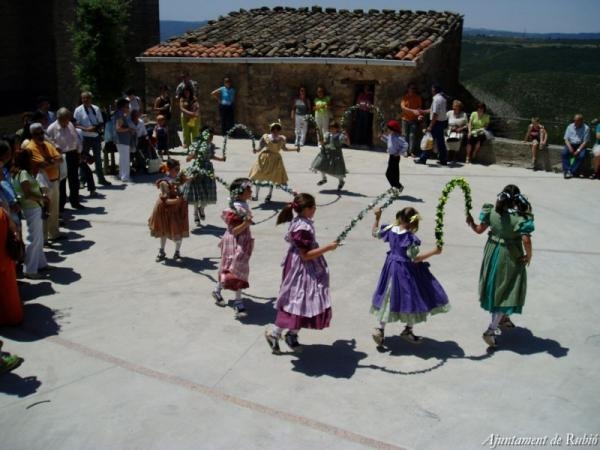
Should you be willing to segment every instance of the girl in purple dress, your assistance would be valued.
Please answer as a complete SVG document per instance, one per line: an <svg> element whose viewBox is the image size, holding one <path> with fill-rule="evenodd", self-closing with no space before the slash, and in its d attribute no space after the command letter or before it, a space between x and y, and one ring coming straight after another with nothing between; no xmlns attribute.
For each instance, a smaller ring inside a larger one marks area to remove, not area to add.
<svg viewBox="0 0 600 450"><path fill-rule="evenodd" d="M382 210L378 208L374 211L375 219L372 230L373 236L388 242L390 246L372 302L371 313L377 317L379 325L374 331L372 337L379 347L383 344L385 324L389 322L402 321L407 325L400 336L412 343L419 343L421 338L413 334L413 325L426 320L428 315L449 311L448 298L441 285L429 270L429 264L422 261L430 257L441 253L442 249L438 247L428 252L419 254L420 239L414 234L418 229L420 217L414 208L407 207L396 213L396 221L390 225L378 226Z"/></svg>
<svg viewBox="0 0 600 450"><path fill-rule="evenodd" d="M320 248L316 241L313 220L316 209L314 196L302 193L295 196L293 202L284 207L277 218L277 224L292 221L284 238L290 245L283 264L283 272L281 288L275 306L277 313L275 323L270 329L265 330L265 337L270 348L274 354L280 354L279 340L284 329L289 330L285 337L286 344L294 351L299 351L301 347L298 341L298 331L302 328L322 329L328 327L331 319L331 302L329 292L329 272L323 254L338 247L338 242L332 242ZM297 212L294 219L292 211Z"/></svg>

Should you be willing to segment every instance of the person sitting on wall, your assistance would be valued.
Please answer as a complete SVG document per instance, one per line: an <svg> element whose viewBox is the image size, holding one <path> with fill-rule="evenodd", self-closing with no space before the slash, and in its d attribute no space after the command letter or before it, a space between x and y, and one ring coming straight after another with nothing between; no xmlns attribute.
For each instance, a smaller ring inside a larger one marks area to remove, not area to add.
<svg viewBox="0 0 600 450"><path fill-rule="evenodd" d="M533 117L528 127L524 140L524 142L529 142L531 147L531 156L532 158L531 165L526 168L536 171L536 163L537 155L539 150L545 148L547 141L547 133L544 127L540 122L539 117Z"/></svg>
<svg viewBox="0 0 600 450"><path fill-rule="evenodd" d="M487 113L487 108L485 103L478 103L476 111L471 113L468 124L468 134L466 150L466 163L469 164L476 158L481 146L487 139L487 134L486 132L490 123L490 117Z"/></svg>
<svg viewBox="0 0 600 450"><path fill-rule="evenodd" d="M565 146L561 153L564 178L569 179L573 177L578 171L586 155L586 146L589 140L590 131L589 126L585 124L582 114L576 114L572 123L567 126L564 136Z"/></svg>

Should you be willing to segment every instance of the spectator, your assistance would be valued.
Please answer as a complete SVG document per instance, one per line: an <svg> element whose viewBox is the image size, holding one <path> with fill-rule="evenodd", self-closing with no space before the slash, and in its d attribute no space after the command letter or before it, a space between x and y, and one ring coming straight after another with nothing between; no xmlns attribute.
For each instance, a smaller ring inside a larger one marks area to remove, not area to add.
<svg viewBox="0 0 600 450"><path fill-rule="evenodd" d="M578 171L586 155L586 147L589 141L590 133L589 125L584 124L583 114L576 114L572 123L568 125L565 131L564 138L565 146L561 152L564 177L566 179L572 178Z"/></svg>
<svg viewBox="0 0 600 450"><path fill-rule="evenodd" d="M32 152L28 149L24 149L16 154L13 172L14 187L19 199L22 210L26 220L28 232L24 269L24 277L32 279L38 279L43 277L38 271L48 266L43 249L44 240L43 223L43 210L47 210L49 203L48 198L42 194L40 186L36 178L38 168L32 163Z"/></svg>
<svg viewBox="0 0 600 450"><path fill-rule="evenodd" d="M133 169L136 174L142 173L146 171L146 155L148 155L149 143L149 138L145 123L140 116L140 112L136 110L131 112L130 119L130 126L136 131L132 140L131 154L133 155L132 160L132 165Z"/></svg>
<svg viewBox="0 0 600 450"><path fill-rule="evenodd" d="M417 93L417 89L415 83L409 83L407 87L407 92L402 98L400 103L401 109L402 135L403 134L409 145L409 154L416 156L419 154L418 141L417 136L423 117L419 112L423 105L421 96Z"/></svg>
<svg viewBox="0 0 600 450"><path fill-rule="evenodd" d="M183 147L187 149L198 134L200 127L199 104L194 94L194 91L191 85L186 85L183 89L179 98L179 107L181 111L181 123L183 135Z"/></svg>
<svg viewBox="0 0 600 450"><path fill-rule="evenodd" d="M156 149L161 157L169 155L168 146L169 135L167 122L166 118L162 115L157 115L157 122L153 130L152 138L155 143Z"/></svg>
<svg viewBox="0 0 600 450"><path fill-rule="evenodd" d="M444 135L444 131L447 125L447 102L440 86L436 84L432 84L432 93L433 97L431 107L426 110L419 110L420 114L430 113L430 122L427 131L431 133L438 152L438 158L441 165L447 165L447 150ZM429 154L427 151L421 151L420 156L413 162L420 164L425 164Z"/></svg>
<svg viewBox="0 0 600 450"><path fill-rule="evenodd" d="M235 104L235 98L236 90L232 86L232 81L230 77L224 77L222 86L212 91L211 94L219 103L219 111L222 135L225 136L230 129L234 126L235 122L234 116Z"/></svg>
<svg viewBox="0 0 600 450"><path fill-rule="evenodd" d="M50 110L50 102L47 96L39 96L36 102L36 110L42 114L42 118L39 120L42 124L45 130L53 123L55 122L57 118L55 113Z"/></svg>
<svg viewBox="0 0 600 450"><path fill-rule="evenodd" d="M49 205L48 215L46 223L47 227L45 234L48 240L58 240L64 237L59 231L59 206L60 202L59 191L59 167L63 158L60 152L50 142L45 139L45 134L41 123L37 122L30 125L31 140L28 143L25 148L31 150L32 158L32 162L37 171L41 173L45 178L47 184Z"/></svg>
<svg viewBox="0 0 600 450"><path fill-rule="evenodd" d="M524 142L529 142L531 147L531 157L532 155L531 165L526 168L536 171L536 162L538 151L546 146L547 142L547 134L545 129L543 125L541 125L538 117L533 117L528 127L526 134L524 138Z"/></svg>
<svg viewBox="0 0 600 450"><path fill-rule="evenodd" d="M466 163L469 164L475 159L482 145L487 139L486 131L490 123L490 117L486 112L487 108L484 102L477 105L477 110L470 114L468 126L468 132L466 152Z"/></svg>
<svg viewBox="0 0 600 450"><path fill-rule="evenodd" d="M296 97L293 101L291 112L291 118L294 122L295 126L295 146L299 148L305 145L306 136L308 127L307 116L312 110L310 100L307 95L305 86L300 86Z"/></svg>
<svg viewBox="0 0 600 450"><path fill-rule="evenodd" d="M122 98L117 101L117 109L113 115L112 121L113 121L115 133L115 141L119 156L119 177L122 182L130 182L130 154L133 141L134 143L136 130L132 127L128 117L129 113L129 100L126 98Z"/></svg>
<svg viewBox="0 0 600 450"><path fill-rule="evenodd" d="M110 185L111 183L105 179L102 161L102 136L104 120L101 112L98 106L92 104L92 92L86 91L81 93L81 100L82 104L77 107L74 112L74 116L77 128L82 130L83 140L83 147L82 152L85 158L92 149L94 160L96 173L99 185Z"/></svg>
<svg viewBox="0 0 600 450"><path fill-rule="evenodd" d="M67 180L69 187L69 201L72 208L79 209L86 208L80 203L79 192L79 179L78 172L81 156L81 150L82 146L76 128L71 122L71 112L66 108L60 108L57 112L57 121L50 125L47 131L49 141L53 144L66 160L66 166L67 170L66 177L60 181L59 208L62 212L64 208L67 200L66 190ZM92 197L96 191L92 191Z"/></svg>
<svg viewBox="0 0 600 450"><path fill-rule="evenodd" d="M590 177L590 179L600 179L600 121L596 126L596 142L592 150L594 158L593 162L594 172Z"/></svg>
<svg viewBox="0 0 600 450"><path fill-rule="evenodd" d="M2 291L2 295L0 295L0 325L17 325L23 321L23 310L16 279L15 261L12 260L7 250L7 241L13 233L18 240L20 239L16 226L10 218L8 213L4 208L0 207L0 284ZM0 362L0 374L2 371L2 362Z"/></svg>
<svg viewBox="0 0 600 450"><path fill-rule="evenodd" d="M142 101L140 97L136 95L134 88L128 88L125 92L125 99L126 97L129 101L130 114L135 110L141 114L143 113L143 105Z"/></svg>
<svg viewBox="0 0 600 450"><path fill-rule="evenodd" d="M452 109L447 113L448 125L446 132L446 141L448 152L450 157L450 161L453 165L456 161L456 154L459 152L464 141L465 131L467 128L468 119L466 114L463 110L463 103L458 100L454 100L452 104Z"/></svg>
<svg viewBox="0 0 600 450"><path fill-rule="evenodd" d="M372 127L373 129L373 116L372 109L374 101L373 93L369 85L365 84L362 90L358 95L356 101L358 108L356 112L356 117L355 130L353 140L354 144L371 146L373 143Z"/></svg>
<svg viewBox="0 0 600 450"><path fill-rule="evenodd" d="M333 100L327 93L323 86L318 86L313 104L314 115L316 124L318 129L318 140L322 141L324 136L329 130L329 122L332 117Z"/></svg>
<svg viewBox="0 0 600 450"><path fill-rule="evenodd" d="M0 198L11 219L20 232L21 227L21 210L11 177L11 170L13 166L13 152L21 146L17 135L11 136L3 136L3 140L0 140Z"/></svg>
<svg viewBox="0 0 600 450"><path fill-rule="evenodd" d="M191 88L193 95L197 95L197 81L191 80L189 72L183 72L180 77L180 82L176 88L175 94L176 98L180 98L182 93L185 86L189 86Z"/></svg>

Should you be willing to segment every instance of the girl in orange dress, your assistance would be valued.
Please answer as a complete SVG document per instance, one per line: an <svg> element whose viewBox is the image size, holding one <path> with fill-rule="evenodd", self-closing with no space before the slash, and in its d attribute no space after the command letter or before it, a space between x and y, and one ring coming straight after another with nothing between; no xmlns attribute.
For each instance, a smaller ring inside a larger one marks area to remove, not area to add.
<svg viewBox="0 0 600 450"><path fill-rule="evenodd" d="M161 171L166 172L166 177L159 179L156 183L157 188L160 190L159 197L155 205L151 216L148 220L151 236L160 238L160 249L155 261L159 262L165 260L165 246L167 238L175 242L175 252L173 258L176 261L181 259L180 250L183 238L189 237L188 206L179 189L180 181L180 162L170 158L161 166Z"/></svg>

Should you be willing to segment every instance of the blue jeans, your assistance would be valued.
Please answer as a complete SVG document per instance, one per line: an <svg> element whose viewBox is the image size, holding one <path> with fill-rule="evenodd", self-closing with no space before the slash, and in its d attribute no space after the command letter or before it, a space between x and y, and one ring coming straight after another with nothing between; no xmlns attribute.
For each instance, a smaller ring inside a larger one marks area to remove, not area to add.
<svg viewBox="0 0 600 450"><path fill-rule="evenodd" d="M570 160L572 156L567 146L565 146L561 152L563 172L568 173L575 174L579 169L587 153L587 149L583 148L575 159L571 165ZM570 144L574 148L578 148L580 144Z"/></svg>
<svg viewBox="0 0 600 450"><path fill-rule="evenodd" d="M437 121L434 125L431 130L431 134L437 149L439 161L443 164L447 163L447 149L444 135L444 131L447 125L447 121ZM419 157L419 160L425 162L428 158L430 152L422 151Z"/></svg>
<svg viewBox="0 0 600 450"><path fill-rule="evenodd" d="M402 120L402 132L406 141L407 141L409 145L408 149L408 153L416 156L419 152L417 140L417 135L419 123L418 121L410 121Z"/></svg>

